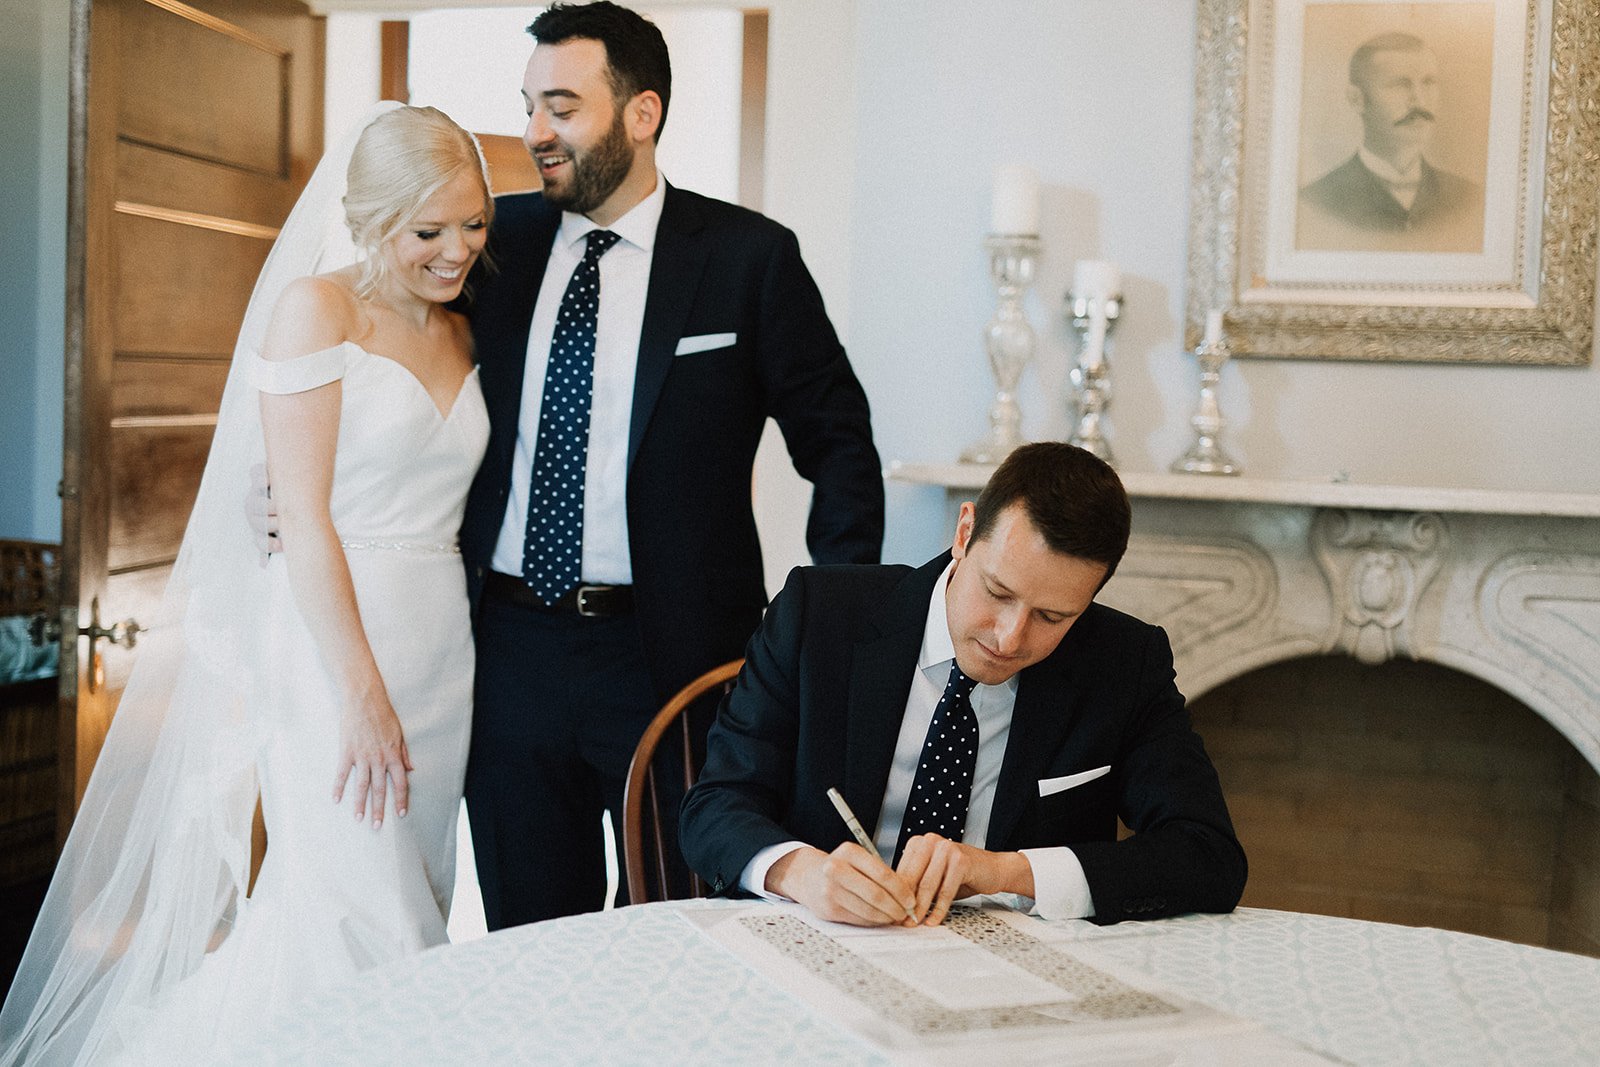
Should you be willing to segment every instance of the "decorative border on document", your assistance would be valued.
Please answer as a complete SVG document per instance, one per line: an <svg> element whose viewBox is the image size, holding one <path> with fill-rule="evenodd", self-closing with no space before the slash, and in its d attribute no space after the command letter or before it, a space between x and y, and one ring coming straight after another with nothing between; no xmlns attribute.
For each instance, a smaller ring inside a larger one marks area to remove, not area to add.
<svg viewBox="0 0 1600 1067"><path fill-rule="evenodd" d="M884 1017L918 1035L942 1034L1147 1018L1179 1014L1180 1008L1092 967L983 911L964 907L952 910L944 925L954 933L1061 990L1067 996L1062 1001L1027 1006L968 1009L950 1009L856 953L835 938L791 915L746 916L736 920L745 930L824 981Z"/></svg>

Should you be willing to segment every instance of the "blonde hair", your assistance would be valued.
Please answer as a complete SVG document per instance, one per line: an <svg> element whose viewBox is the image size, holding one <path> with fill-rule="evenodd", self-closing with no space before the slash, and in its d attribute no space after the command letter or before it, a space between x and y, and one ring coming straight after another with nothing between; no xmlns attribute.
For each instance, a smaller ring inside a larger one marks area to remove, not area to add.
<svg viewBox="0 0 1600 1067"><path fill-rule="evenodd" d="M354 244L363 254L356 293L369 297L381 284L388 270L380 253L384 245L403 231L429 198L467 169L479 177L483 189L485 222L491 221L494 207L483 157L476 139L437 108L403 106L384 113L368 125L359 138L350 160L343 206Z"/></svg>

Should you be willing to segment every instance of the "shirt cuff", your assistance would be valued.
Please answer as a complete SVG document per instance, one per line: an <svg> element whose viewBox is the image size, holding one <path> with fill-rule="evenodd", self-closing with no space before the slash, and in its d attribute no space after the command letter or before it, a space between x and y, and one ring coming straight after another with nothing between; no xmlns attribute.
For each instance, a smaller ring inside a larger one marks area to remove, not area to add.
<svg viewBox="0 0 1600 1067"><path fill-rule="evenodd" d="M1080 862L1073 851L1065 846L1020 850L1032 868L1035 892L1033 913L1047 920L1088 918L1096 914L1087 881Z"/></svg>
<svg viewBox="0 0 1600 1067"><path fill-rule="evenodd" d="M789 841L767 847L757 852L747 865L741 875L739 883L741 888L766 900L773 902L790 902L790 898L765 890L766 877L770 869L780 858L807 846L801 841Z"/></svg>

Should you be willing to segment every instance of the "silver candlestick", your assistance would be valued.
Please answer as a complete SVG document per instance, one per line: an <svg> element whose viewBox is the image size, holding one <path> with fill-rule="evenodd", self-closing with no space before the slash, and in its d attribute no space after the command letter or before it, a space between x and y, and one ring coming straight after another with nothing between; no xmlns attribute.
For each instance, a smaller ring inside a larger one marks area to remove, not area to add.
<svg viewBox="0 0 1600 1067"><path fill-rule="evenodd" d="M1069 373L1072 406L1076 414L1076 426L1069 440L1071 444L1081 447L1109 463L1113 462L1112 451L1105 433L1104 420L1111 396L1107 347L1108 337L1120 315L1121 301L1120 273L1112 264L1096 261L1080 261L1076 268L1073 289L1067 294L1068 316L1073 328L1080 336L1078 360Z"/></svg>
<svg viewBox="0 0 1600 1067"><path fill-rule="evenodd" d="M997 307L985 330L985 344L998 389L989 413L991 426L988 436L968 447L961 455L962 463L997 464L1024 441L1020 432L1021 414L1015 393L1020 376L1035 350L1036 335L1023 310L1023 300L1028 287L1032 284L1041 244L1037 236L1007 234L987 236L984 244L990 255L990 273L999 297Z"/></svg>
<svg viewBox="0 0 1600 1067"><path fill-rule="evenodd" d="M1171 465L1171 472L1215 475L1239 475L1241 469L1220 446L1218 439L1225 424L1217 398L1221 367L1230 357L1230 351L1222 335L1222 312L1214 310L1208 314L1204 339L1195 350L1195 356L1201 371L1199 400L1196 412L1190 420L1196 436L1188 451Z"/></svg>

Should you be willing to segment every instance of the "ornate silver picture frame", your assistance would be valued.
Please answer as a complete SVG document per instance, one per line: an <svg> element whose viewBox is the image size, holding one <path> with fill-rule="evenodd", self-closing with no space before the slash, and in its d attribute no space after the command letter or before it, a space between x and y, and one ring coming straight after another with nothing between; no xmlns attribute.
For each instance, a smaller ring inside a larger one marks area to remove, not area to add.
<svg viewBox="0 0 1600 1067"><path fill-rule="evenodd" d="M1589 0L1461 0L1402 3L1380 0L1199 0L1195 125L1184 345L1198 344L1209 309L1225 309L1228 341L1237 357L1586 366L1592 360L1600 185L1600 25Z"/></svg>

